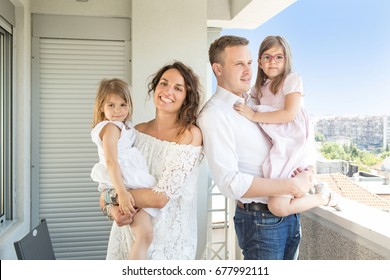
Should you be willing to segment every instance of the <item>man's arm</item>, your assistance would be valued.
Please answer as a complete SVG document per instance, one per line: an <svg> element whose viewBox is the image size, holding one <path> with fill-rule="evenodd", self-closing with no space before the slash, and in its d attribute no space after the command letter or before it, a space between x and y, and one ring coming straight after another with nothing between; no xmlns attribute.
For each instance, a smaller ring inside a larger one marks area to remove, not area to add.
<svg viewBox="0 0 390 280"><path fill-rule="evenodd" d="M235 136L227 117L230 112L220 112L216 110L211 110L204 112L198 119L198 124L202 131L205 151L213 179L219 188L222 194L233 199L248 198L264 197L291 194L295 197L300 197L306 194L311 187L310 180L311 173L307 171L302 172L293 178L285 179L270 179L257 177L241 172L238 166L238 156L236 150ZM232 111L231 113L239 114L236 112ZM243 130L239 133L245 133ZM251 140L256 142L256 139ZM255 143L260 145L261 143Z"/></svg>
<svg viewBox="0 0 390 280"><path fill-rule="evenodd" d="M306 170L301 172L292 178L284 179L270 179L266 178L254 177L252 183L246 193L241 197L246 198L250 198L262 196L292 195L295 197L301 197L307 194L307 193L312 186L312 178L313 172L310 170Z"/></svg>

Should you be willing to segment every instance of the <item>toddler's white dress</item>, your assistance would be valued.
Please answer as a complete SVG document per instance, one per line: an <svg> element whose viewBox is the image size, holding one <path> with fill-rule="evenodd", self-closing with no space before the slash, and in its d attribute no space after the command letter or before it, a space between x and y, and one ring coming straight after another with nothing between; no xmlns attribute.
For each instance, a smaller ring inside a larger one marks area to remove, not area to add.
<svg viewBox="0 0 390 280"><path fill-rule="evenodd" d="M186 145L163 141L146 134L138 132L135 145L141 152L146 160L150 173L157 178L158 183L152 190L156 192L162 192L169 197L169 201L164 208L160 209L158 214L153 220L154 237L148 252L149 259L156 260L188 260L195 259L197 244L197 212L196 201L197 193L196 189L199 166L202 156L202 147L197 147L190 145ZM124 226L120 227L113 221L107 252L107 259L123 260L127 258L133 242L133 237L130 227Z"/></svg>
<svg viewBox="0 0 390 280"><path fill-rule="evenodd" d="M106 164L106 159L104 153L102 141L99 135L102 129L109 123L115 124L121 131L121 135L118 141L118 160L120 167L124 184L126 188L133 189L152 187L156 185L156 180L148 171L145 159L138 149L134 145L136 138L136 131L131 122L127 122L126 126L123 122L115 121L102 121L95 126L92 131L91 134L92 141L96 144L98 148L99 162L94 165L91 172L91 177L94 181L99 183L99 191L104 190L103 186L114 188ZM157 213L158 210L153 208L145 208L144 210L154 217Z"/></svg>

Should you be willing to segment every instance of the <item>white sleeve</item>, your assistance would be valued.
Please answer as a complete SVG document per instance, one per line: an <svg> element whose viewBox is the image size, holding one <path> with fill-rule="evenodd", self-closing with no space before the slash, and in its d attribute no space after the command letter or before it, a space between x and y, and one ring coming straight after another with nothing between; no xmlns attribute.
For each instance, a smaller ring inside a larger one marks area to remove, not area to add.
<svg viewBox="0 0 390 280"><path fill-rule="evenodd" d="M201 128L203 136L203 143L211 174L214 181L223 195L230 198L237 199L241 198L246 193L253 181L253 176L239 171L238 160L238 156L236 150L236 146L234 134L229 122L229 120L224 112L212 109L202 113L198 119L198 126Z"/></svg>

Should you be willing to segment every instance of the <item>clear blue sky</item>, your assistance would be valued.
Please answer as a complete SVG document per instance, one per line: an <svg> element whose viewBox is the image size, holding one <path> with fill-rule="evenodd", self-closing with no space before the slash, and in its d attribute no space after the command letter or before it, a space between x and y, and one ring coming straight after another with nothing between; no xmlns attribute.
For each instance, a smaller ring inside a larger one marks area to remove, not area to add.
<svg viewBox="0 0 390 280"><path fill-rule="evenodd" d="M305 104L310 113L315 116L334 115L345 115L362 114L367 115L390 114L390 0L299 0L254 30L240 30L226 29L221 33L242 36L250 40L253 61L256 62L259 45L264 38L269 35L280 35L286 37L290 44L293 56L293 70L302 76L304 86ZM252 83L254 83L258 64L254 62L255 68Z"/></svg>

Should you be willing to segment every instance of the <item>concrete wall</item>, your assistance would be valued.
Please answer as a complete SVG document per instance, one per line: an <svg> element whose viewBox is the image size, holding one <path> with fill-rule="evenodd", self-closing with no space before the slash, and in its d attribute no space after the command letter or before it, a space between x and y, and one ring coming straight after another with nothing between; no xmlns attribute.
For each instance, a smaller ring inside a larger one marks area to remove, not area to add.
<svg viewBox="0 0 390 280"><path fill-rule="evenodd" d="M341 202L342 208L341 212L325 207L317 207L301 215L302 229L302 239L299 258L302 260L390 260L390 230L389 226L390 220L390 214L386 212L363 205L344 198Z"/></svg>
<svg viewBox="0 0 390 280"><path fill-rule="evenodd" d="M316 220L303 216L301 221L302 223L303 236L300 248L300 260L376 260L387 259L378 253L361 245L355 241L344 236L339 233L324 226Z"/></svg>

